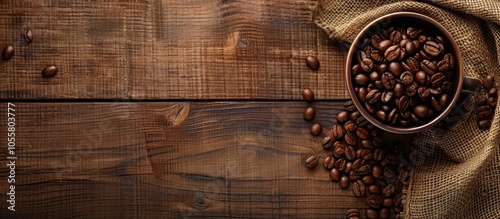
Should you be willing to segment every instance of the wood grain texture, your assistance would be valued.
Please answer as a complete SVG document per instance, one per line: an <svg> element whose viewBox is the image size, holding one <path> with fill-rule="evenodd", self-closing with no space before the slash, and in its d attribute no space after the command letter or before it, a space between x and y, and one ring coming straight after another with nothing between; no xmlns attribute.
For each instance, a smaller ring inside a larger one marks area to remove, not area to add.
<svg viewBox="0 0 500 219"><path fill-rule="evenodd" d="M17 52L11 61L0 60L0 98L21 99L72 99L80 98L105 99L301 99L300 90L306 87L314 88L317 99L337 99L348 98L344 77L344 55L338 44L329 40L325 33L310 20L310 8L317 3L312 0L137 0L121 1L117 0L91 1L16 0L0 2L0 44L12 44ZM322 64L317 73L307 68L303 60L309 55L316 55ZM56 65L60 68L58 76L49 79L41 77L40 72L47 65ZM34 31L34 41L30 44L25 43L20 35L26 27Z"/></svg>
<svg viewBox="0 0 500 219"><path fill-rule="evenodd" d="M330 182L327 172L319 165L313 170L308 170L304 165L305 159L312 154L323 156L328 153L320 146L321 137L311 137L307 127L312 123L302 120L302 113L308 104L303 102L219 102L150 103L131 103L16 103L17 137L16 213L6 211L5 201L0 209L1 218L32 218L36 215L40 218L198 218L343 218L346 210L354 207L365 208L365 200L354 197L351 190L341 190L337 183ZM334 116L341 108L341 102L312 103L318 111L316 121L330 128L334 123ZM2 110L0 114L1 127L6 127L6 113ZM6 166L1 165L0 179L7 179ZM7 191L7 180L0 180L0 191ZM0 161L6 163L7 150L1 150ZM6 135L0 135L0 142L6 142Z"/></svg>

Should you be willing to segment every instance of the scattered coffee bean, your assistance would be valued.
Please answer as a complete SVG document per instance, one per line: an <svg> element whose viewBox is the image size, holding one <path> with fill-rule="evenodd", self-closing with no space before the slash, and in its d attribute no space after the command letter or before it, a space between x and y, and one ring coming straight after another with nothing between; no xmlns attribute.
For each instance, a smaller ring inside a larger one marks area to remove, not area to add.
<svg viewBox="0 0 500 219"><path fill-rule="evenodd" d="M329 171L329 175L332 181L336 182L340 181L341 175L340 171L338 169L334 168Z"/></svg>
<svg viewBox="0 0 500 219"><path fill-rule="evenodd" d="M327 136L323 138L321 144L324 149L328 149L332 147L334 142L335 141L331 138L333 137Z"/></svg>
<svg viewBox="0 0 500 219"><path fill-rule="evenodd" d="M364 184L361 180L358 180L353 183L353 192L356 196L361 197L365 196L366 188Z"/></svg>
<svg viewBox="0 0 500 219"><path fill-rule="evenodd" d="M348 120L350 116L348 112L346 111L341 111L338 115L337 113L336 119L338 123L344 123Z"/></svg>
<svg viewBox="0 0 500 219"><path fill-rule="evenodd" d="M382 195L378 195L374 194L376 195L369 195L367 198L367 202L369 207L374 208L378 208L382 207L384 201L384 197Z"/></svg>
<svg viewBox="0 0 500 219"><path fill-rule="evenodd" d="M52 65L50 66L46 66L42 71L42 76L45 77L51 77L55 76L58 72L58 68L56 66Z"/></svg>
<svg viewBox="0 0 500 219"><path fill-rule="evenodd" d="M334 168L335 164L335 159L332 157L329 156L325 158L323 162L323 165L325 169L329 170L333 168Z"/></svg>
<svg viewBox="0 0 500 219"><path fill-rule="evenodd" d="M315 136L319 136L322 132L322 126L318 123L314 123L314 124L310 126L310 131L311 135Z"/></svg>
<svg viewBox="0 0 500 219"><path fill-rule="evenodd" d="M340 125L334 125L332 128L331 132L332 132L334 138L339 139L343 138L343 137L345 133L343 127Z"/></svg>
<svg viewBox="0 0 500 219"><path fill-rule="evenodd" d="M353 101L347 101L344 105L344 110L348 112L353 112L357 110L355 105L354 105Z"/></svg>
<svg viewBox="0 0 500 219"><path fill-rule="evenodd" d="M308 88L306 88L302 90L302 94L303 98L307 101L313 101L314 99L314 94L312 90Z"/></svg>
<svg viewBox="0 0 500 219"><path fill-rule="evenodd" d="M360 217L360 213L358 209L350 209L348 210L347 210L346 214L347 218Z"/></svg>
<svg viewBox="0 0 500 219"><path fill-rule="evenodd" d="M9 45L5 45L2 51L2 58L5 60L9 60L14 56L15 52L15 50L13 46Z"/></svg>
<svg viewBox="0 0 500 219"><path fill-rule="evenodd" d="M346 131L350 132L354 132L358 129L357 126L354 121L350 120L351 121L347 121L344 126Z"/></svg>
<svg viewBox="0 0 500 219"><path fill-rule="evenodd" d="M314 108L312 107L308 107L304 112L304 116L303 114L304 120L309 121L313 120L315 116L315 112L316 113Z"/></svg>
<svg viewBox="0 0 500 219"><path fill-rule="evenodd" d="M345 189L347 189L349 187L350 183L349 177L344 175L344 176L341 177L339 182L340 188Z"/></svg>
<svg viewBox="0 0 500 219"><path fill-rule="evenodd" d="M316 58L318 57L312 56L308 56L306 59L306 64L310 69L314 70L318 70L320 66L320 63L318 59Z"/></svg>
<svg viewBox="0 0 500 219"><path fill-rule="evenodd" d="M33 40L33 31L29 29L27 30L25 30L24 33L24 38L27 43L31 43Z"/></svg>
<svg viewBox="0 0 500 219"><path fill-rule="evenodd" d="M318 157L314 156L310 156L310 157L306 159L306 167L311 169L315 167L316 167L316 166L318 162Z"/></svg>

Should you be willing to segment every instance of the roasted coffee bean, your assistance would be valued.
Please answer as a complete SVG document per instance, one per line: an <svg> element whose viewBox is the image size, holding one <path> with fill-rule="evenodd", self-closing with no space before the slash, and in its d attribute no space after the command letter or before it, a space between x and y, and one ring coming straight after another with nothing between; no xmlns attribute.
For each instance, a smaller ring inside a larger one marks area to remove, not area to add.
<svg viewBox="0 0 500 219"><path fill-rule="evenodd" d="M352 168L352 162L347 162L346 167L344 171L344 173L349 174L351 172Z"/></svg>
<svg viewBox="0 0 500 219"><path fill-rule="evenodd" d="M488 104L488 98L485 94L484 96L478 97L478 99L476 101L477 105L481 106L484 105Z"/></svg>
<svg viewBox="0 0 500 219"><path fill-rule="evenodd" d="M379 48L380 44L383 40L383 38L378 35L373 35L371 38L371 45L376 48Z"/></svg>
<svg viewBox="0 0 500 219"><path fill-rule="evenodd" d="M425 100L426 100L431 96L431 92L429 88L422 86L417 89L417 93L420 99Z"/></svg>
<svg viewBox="0 0 500 219"><path fill-rule="evenodd" d="M439 87L446 81L446 77L443 73L439 72L431 76L430 81L430 82L433 87Z"/></svg>
<svg viewBox="0 0 500 219"><path fill-rule="evenodd" d="M15 50L13 46L11 45L6 45L8 44L4 45L4 47L2 51L2 58L5 60L9 60L14 56L15 52Z"/></svg>
<svg viewBox="0 0 500 219"><path fill-rule="evenodd" d="M361 102L365 102L366 101L366 97L368 93L368 90L364 87L360 87L357 93L357 95L359 99Z"/></svg>
<svg viewBox="0 0 500 219"><path fill-rule="evenodd" d="M359 64L355 64L351 69L351 74L354 76L358 74L359 74L359 73L361 69L360 65Z"/></svg>
<svg viewBox="0 0 500 219"><path fill-rule="evenodd" d="M356 121L357 118L361 116L361 113L359 111L355 111L350 114L350 119L354 121Z"/></svg>
<svg viewBox="0 0 500 219"><path fill-rule="evenodd" d="M434 75L432 74L436 73L437 67L434 63L426 59L427 60L423 60L420 64L421 69L427 74L430 75Z"/></svg>
<svg viewBox="0 0 500 219"><path fill-rule="evenodd" d="M376 180L376 178L370 175L366 175L362 177L362 178L363 183L365 183L365 185L371 185L375 184Z"/></svg>
<svg viewBox="0 0 500 219"><path fill-rule="evenodd" d="M410 172L408 170L404 169L399 172L398 181L403 182L405 185L409 180L410 176Z"/></svg>
<svg viewBox="0 0 500 219"><path fill-rule="evenodd" d="M377 73L381 74L387 71L388 70L388 66L385 64L381 64L379 65L378 65L377 69Z"/></svg>
<svg viewBox="0 0 500 219"><path fill-rule="evenodd" d="M374 167L373 165L372 172L372 176L376 178L380 178L378 177L382 176L383 172L383 167L379 165L375 165Z"/></svg>
<svg viewBox="0 0 500 219"><path fill-rule="evenodd" d="M417 29L413 27L408 27L406 32L409 37L409 38L413 39L417 39L420 34L423 30L421 29Z"/></svg>
<svg viewBox="0 0 500 219"><path fill-rule="evenodd" d="M338 169L334 168L329 171L329 175L332 181L336 182L340 181L341 175L340 171Z"/></svg>
<svg viewBox="0 0 500 219"><path fill-rule="evenodd" d="M391 210L388 208L381 208L379 212L379 218L383 219L387 219L391 217Z"/></svg>
<svg viewBox="0 0 500 219"><path fill-rule="evenodd" d="M365 217L369 219L377 219L379 218L379 214L378 210L374 209L368 209L370 208L366 209L365 210Z"/></svg>
<svg viewBox="0 0 500 219"><path fill-rule="evenodd" d="M366 175L370 174L372 170L372 166L370 165L364 165L360 167L358 171L358 173L362 175Z"/></svg>
<svg viewBox="0 0 500 219"><path fill-rule="evenodd" d="M317 156L309 156L311 157L307 158L305 163L307 168L313 169L312 168L316 167L317 163L318 165L318 160L319 160Z"/></svg>
<svg viewBox="0 0 500 219"><path fill-rule="evenodd" d="M372 154L371 150L367 149L361 149L360 156L357 158L361 158L367 161L373 158L373 152Z"/></svg>
<svg viewBox="0 0 500 219"><path fill-rule="evenodd" d="M384 55L387 61L393 61L398 60L401 54L401 50L399 46L397 45L395 45L390 47L385 51Z"/></svg>
<svg viewBox="0 0 500 219"><path fill-rule="evenodd" d="M47 77L46 78L55 76L58 72L58 68L56 66L50 65L52 66L47 66L43 69L41 73L43 77Z"/></svg>
<svg viewBox="0 0 500 219"><path fill-rule="evenodd" d="M340 188L345 189L347 189L348 188L350 183L349 178L349 177L344 175L344 176L341 177L339 181Z"/></svg>
<svg viewBox="0 0 500 219"><path fill-rule="evenodd" d="M368 186L368 190L370 194L380 194L382 193L382 189L379 185L375 184Z"/></svg>
<svg viewBox="0 0 500 219"><path fill-rule="evenodd" d="M24 38L27 43L31 43L33 40L33 35L34 35L32 30L28 29L29 30L25 30L24 33Z"/></svg>
<svg viewBox="0 0 500 219"><path fill-rule="evenodd" d="M374 208L378 208L382 207L384 199L385 198L381 195L369 195L367 198L367 202L369 207Z"/></svg>
<svg viewBox="0 0 500 219"><path fill-rule="evenodd" d="M445 72L454 68L454 60L452 55L448 53L443 58L443 60L439 61L436 66L437 66L437 69L442 72Z"/></svg>
<svg viewBox="0 0 500 219"><path fill-rule="evenodd" d="M381 100L383 103L387 103L391 102L392 98L394 94L394 92L392 91L385 91L383 92L382 92L381 96Z"/></svg>
<svg viewBox="0 0 500 219"><path fill-rule="evenodd" d="M344 155L345 149L345 147L337 147L339 146L335 147L334 145L334 149L332 153L335 158L340 158Z"/></svg>
<svg viewBox="0 0 500 219"><path fill-rule="evenodd" d="M393 181L397 179L396 173L394 169L390 167L385 167L383 173L384 177L390 181L392 182Z"/></svg>
<svg viewBox="0 0 500 219"><path fill-rule="evenodd" d="M407 119L401 119L399 122L401 126L409 126L411 124L411 120Z"/></svg>
<svg viewBox="0 0 500 219"><path fill-rule="evenodd" d="M344 110L348 112L353 112L357 110L355 105L354 104L352 100L350 100L344 103Z"/></svg>
<svg viewBox="0 0 500 219"><path fill-rule="evenodd" d="M414 73L418 71L420 67L418 60L412 57L411 57L407 59L407 61L402 63L403 68L406 70L412 72L410 73Z"/></svg>
<svg viewBox="0 0 500 219"><path fill-rule="evenodd" d="M365 196L366 188L364 184L361 180L358 180L354 182L352 188L353 186L353 192L356 196L361 197Z"/></svg>
<svg viewBox="0 0 500 219"><path fill-rule="evenodd" d="M354 146L356 146L358 143L358 139L356 135L354 134L356 133L348 132L347 132L344 137L344 141L345 141L347 145Z"/></svg>
<svg viewBox="0 0 500 219"><path fill-rule="evenodd" d="M347 163L347 161L343 158L339 158L335 163L335 168L340 171L344 171L346 167Z"/></svg>
<svg viewBox="0 0 500 219"><path fill-rule="evenodd" d="M349 209L348 211L347 209L346 215L348 219L355 217L360 217L360 213L358 209Z"/></svg>
<svg viewBox="0 0 500 219"><path fill-rule="evenodd" d="M384 111L380 110L379 109L376 113L376 116L379 121L385 122L386 120L386 113Z"/></svg>
<svg viewBox="0 0 500 219"><path fill-rule="evenodd" d="M393 210L394 214L396 214L396 215L401 213L402 212L402 208L400 207L394 207Z"/></svg>
<svg viewBox="0 0 500 219"><path fill-rule="evenodd" d="M443 81L442 88L442 92L447 93L451 93L453 89L453 83L449 81L445 81L444 83Z"/></svg>
<svg viewBox="0 0 500 219"><path fill-rule="evenodd" d="M311 121L315 116L315 109L312 107L308 107L304 112L303 116L305 121Z"/></svg>
<svg viewBox="0 0 500 219"><path fill-rule="evenodd" d="M379 62L379 63L384 61L384 59L383 52L382 52L378 50L375 49L371 51L371 56L370 56L372 60L376 61L374 62Z"/></svg>
<svg viewBox="0 0 500 219"><path fill-rule="evenodd" d="M401 42L402 38L402 34L400 31L396 30L393 30L395 31L391 32L389 39L394 43L392 44L399 44Z"/></svg>
<svg viewBox="0 0 500 219"><path fill-rule="evenodd" d="M410 103L408 97L406 96L402 96L397 102L397 106L400 111L406 111L408 108Z"/></svg>
<svg viewBox="0 0 500 219"><path fill-rule="evenodd" d="M329 156L325 158L323 162L323 165L325 169L329 170L333 168L334 168L335 164L335 158Z"/></svg>
<svg viewBox="0 0 500 219"><path fill-rule="evenodd" d="M409 97L414 97L417 93L417 91L418 87L414 84L407 86L405 90L405 94Z"/></svg>
<svg viewBox="0 0 500 219"><path fill-rule="evenodd" d="M362 148L371 149L374 147L373 142L372 140L362 140L360 144L360 145Z"/></svg>
<svg viewBox="0 0 500 219"><path fill-rule="evenodd" d="M497 105L498 99L498 97L495 97L493 96L488 98L488 103L491 108L495 109Z"/></svg>
<svg viewBox="0 0 500 219"><path fill-rule="evenodd" d="M406 199L405 198L405 195L403 194L399 194L395 196L393 200L393 205L396 206L400 206L402 203L401 204L402 200Z"/></svg>
<svg viewBox="0 0 500 219"><path fill-rule="evenodd" d="M350 181L355 181L361 179L361 175L356 171L352 171L349 173L349 177Z"/></svg>
<svg viewBox="0 0 500 219"><path fill-rule="evenodd" d="M361 116L356 119L356 123L358 127L363 127L367 125L368 125L369 121L363 116Z"/></svg>
<svg viewBox="0 0 500 219"><path fill-rule="evenodd" d="M310 101L314 100L314 94L312 90L308 88L306 88L302 90L302 94L303 98L307 101Z"/></svg>
<svg viewBox="0 0 500 219"><path fill-rule="evenodd" d="M374 137L373 140L373 144L375 147L379 147L382 146L383 142L382 137L378 136L376 137Z"/></svg>
<svg viewBox="0 0 500 219"><path fill-rule="evenodd" d="M426 73L423 71L418 71L415 73L414 80L420 85L426 85L427 83L427 77L428 77Z"/></svg>
<svg viewBox="0 0 500 219"><path fill-rule="evenodd" d="M369 82L369 78L364 74L359 74L355 76L354 81L355 84L361 86L366 86Z"/></svg>
<svg viewBox="0 0 500 219"><path fill-rule="evenodd" d="M386 154L385 159L385 161L389 164L394 165L399 163L399 159L398 155L391 153L390 154Z"/></svg>
<svg viewBox="0 0 500 219"><path fill-rule="evenodd" d="M367 162L363 159L359 159L361 158L358 159L353 162L352 169L354 171L358 171L360 167L364 165Z"/></svg>
<svg viewBox="0 0 500 219"><path fill-rule="evenodd" d="M344 136L345 132L341 125L334 125L332 128L331 132L332 132L334 138L339 139L340 139Z"/></svg>
<svg viewBox="0 0 500 219"><path fill-rule="evenodd" d="M435 96L438 96L442 94L443 92L442 93L442 88L438 87L436 88L429 88L430 93Z"/></svg>
<svg viewBox="0 0 500 219"><path fill-rule="evenodd" d="M482 78L482 83L483 87L487 88L485 89L491 89L494 85L494 81L495 83L494 77L491 75L487 75Z"/></svg>
<svg viewBox="0 0 500 219"><path fill-rule="evenodd" d="M385 88L389 90L393 89L396 83L396 81L394 75L388 72L386 72L382 74L381 79L382 83Z"/></svg>
<svg viewBox="0 0 500 219"><path fill-rule="evenodd" d="M374 71L370 73L368 77L370 80L370 81L374 82L375 81L380 80L380 74L378 72Z"/></svg>
<svg viewBox="0 0 500 219"><path fill-rule="evenodd" d="M361 69L365 72L370 72L372 71L374 66L374 62L370 59L366 58L362 60L361 60L360 64L359 62Z"/></svg>
<svg viewBox="0 0 500 219"><path fill-rule="evenodd" d="M430 101L432 108L438 112L441 112L442 111L442 107L437 100L433 97L431 97Z"/></svg>
<svg viewBox="0 0 500 219"><path fill-rule="evenodd" d="M392 108L392 109L387 115L387 123L388 121L391 125L395 125L398 124L400 119L400 115L398 114L398 110L396 108Z"/></svg>
<svg viewBox="0 0 500 219"><path fill-rule="evenodd" d="M406 43L405 46L405 51L409 54L407 55L411 55L415 54L416 50L416 46L414 42L412 41L410 41Z"/></svg>
<svg viewBox="0 0 500 219"><path fill-rule="evenodd" d="M378 185L379 185L384 188L389 184L388 180L383 176L379 177L378 177L376 181Z"/></svg>
<svg viewBox="0 0 500 219"><path fill-rule="evenodd" d="M389 207L389 208L394 206L394 199L392 198L385 198L383 202L383 206L385 207Z"/></svg>
<svg viewBox="0 0 500 219"><path fill-rule="evenodd" d="M370 132L367 128L363 127L358 127L360 128L357 128L356 132L356 136L360 139L364 140L368 138L370 134Z"/></svg>
<svg viewBox="0 0 500 219"><path fill-rule="evenodd" d="M414 108L413 113L419 118L427 118L429 113L429 108L426 106L422 105L418 105Z"/></svg>
<svg viewBox="0 0 500 219"><path fill-rule="evenodd" d="M350 120L346 122L344 126L345 130L349 132L355 132L357 130L357 126L354 121Z"/></svg>
<svg viewBox="0 0 500 219"><path fill-rule="evenodd" d="M384 83L383 85L382 80L378 80L376 81L375 81L372 83L376 89L383 89L384 87ZM372 88L371 90L373 90Z"/></svg>
<svg viewBox="0 0 500 219"><path fill-rule="evenodd" d="M369 92L366 97L366 103L373 104L377 103L379 100L380 102L381 94L379 90L373 90Z"/></svg>
<svg viewBox="0 0 500 219"><path fill-rule="evenodd" d="M336 119L338 123L344 123L348 120L350 115L349 114L347 111L341 111L341 112L337 114Z"/></svg>
<svg viewBox="0 0 500 219"><path fill-rule="evenodd" d="M402 73L400 77L400 80L403 85L408 85L413 84L413 79L414 81L413 75L410 71L406 71Z"/></svg>
<svg viewBox="0 0 500 219"><path fill-rule="evenodd" d="M490 106L491 105L482 105L484 106L480 106L477 110L477 116L480 120L489 118L493 113L493 111Z"/></svg>
<svg viewBox="0 0 500 219"><path fill-rule="evenodd" d="M383 192L382 192L385 197L391 197L394 193L396 190L394 185L392 184L388 184L383 190Z"/></svg>
<svg viewBox="0 0 500 219"><path fill-rule="evenodd" d="M307 66L312 70L318 70L320 66L320 63L318 59L316 58L318 57L312 56L308 56L305 61Z"/></svg>
<svg viewBox="0 0 500 219"><path fill-rule="evenodd" d="M420 123L421 121L422 120L418 117L413 113L412 112L410 119L411 117L411 120L415 123Z"/></svg>
<svg viewBox="0 0 500 219"><path fill-rule="evenodd" d="M311 135L315 136L319 136L322 132L322 126L318 123L314 123L314 124L310 126L310 131Z"/></svg>
<svg viewBox="0 0 500 219"><path fill-rule="evenodd" d="M327 136L323 138L321 142L322 147L325 149L329 149L333 146L334 140L331 138L333 137Z"/></svg>
<svg viewBox="0 0 500 219"><path fill-rule="evenodd" d="M385 157L385 151L383 149L379 148L378 148L374 150L373 155L373 159L377 161L382 161Z"/></svg>
<svg viewBox="0 0 500 219"><path fill-rule="evenodd" d="M497 87L493 87L488 90L488 95L490 96L494 96L495 98L498 94L498 89Z"/></svg>
<svg viewBox="0 0 500 219"><path fill-rule="evenodd" d="M389 65L389 69L390 73L392 73L395 77L399 77L402 74L403 70L403 69L400 63L396 62L391 62Z"/></svg>
<svg viewBox="0 0 500 219"><path fill-rule="evenodd" d="M389 40L384 40L380 42L378 47L377 49L381 52L379 53L384 54L387 49L391 46L392 46L392 42Z"/></svg>
<svg viewBox="0 0 500 219"><path fill-rule="evenodd" d="M356 159L356 151L353 146L350 146L346 147L344 154L345 152L345 155L346 159L352 161Z"/></svg>
<svg viewBox="0 0 500 219"><path fill-rule="evenodd" d="M396 83L396 84L393 90L395 98L399 98L406 94L404 93L406 92L404 86L400 83Z"/></svg>
<svg viewBox="0 0 500 219"><path fill-rule="evenodd" d="M427 55L434 57L438 56L442 54L444 49L443 45L435 42L433 41L426 41L423 46L423 49Z"/></svg>

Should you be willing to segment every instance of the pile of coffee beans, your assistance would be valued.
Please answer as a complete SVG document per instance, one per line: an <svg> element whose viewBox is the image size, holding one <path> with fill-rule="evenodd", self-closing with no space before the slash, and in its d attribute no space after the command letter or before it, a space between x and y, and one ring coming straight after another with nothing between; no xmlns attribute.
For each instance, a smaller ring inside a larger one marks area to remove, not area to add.
<svg viewBox="0 0 500 219"><path fill-rule="evenodd" d="M478 125L479 129L484 130L488 130L491 126L497 105L498 99L498 87L495 83L494 77L491 75L485 75L482 80L482 90L480 94L481 96L477 99L478 107L476 113L478 121Z"/></svg>
<svg viewBox="0 0 500 219"><path fill-rule="evenodd" d="M383 131L377 128L362 116L351 100L344 104L344 110L337 114L336 119L337 124L333 126L326 136L321 140L321 146L327 151L327 155L323 160L323 167L327 170L332 181L339 183L339 187L343 189L351 189L354 196L366 199L366 202L369 207L364 213L366 218L388 218L401 212L402 208L401 201L405 196L402 191L409 181L411 168L408 162L400 162L405 159L401 154L394 149L385 146L382 137ZM307 168L314 168L320 161L317 156L311 156L306 161ZM348 218L359 218L359 211L353 210L348 212Z"/></svg>
<svg viewBox="0 0 500 219"><path fill-rule="evenodd" d="M450 103L454 89L455 60L448 42L441 36L435 35L429 30L416 27L389 27L364 40L358 47L360 51L356 53L351 71L354 89L359 100L366 110L381 122L392 126L401 127L417 126L425 123L439 115Z"/></svg>

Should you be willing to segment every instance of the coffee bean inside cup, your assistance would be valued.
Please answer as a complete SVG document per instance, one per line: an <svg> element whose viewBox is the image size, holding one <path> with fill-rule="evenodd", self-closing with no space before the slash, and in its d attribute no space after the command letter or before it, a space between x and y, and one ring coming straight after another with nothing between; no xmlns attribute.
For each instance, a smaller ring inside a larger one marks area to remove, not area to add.
<svg viewBox="0 0 500 219"><path fill-rule="evenodd" d="M440 115L449 105L456 87L455 75L458 69L456 65L457 59L453 54L453 49L447 39L441 36L434 30L416 24L408 26L391 26L369 36L371 42L365 45L359 44L358 49L353 59L352 66L351 78L356 97L367 112L380 122L395 127L411 127L425 124ZM484 78L487 83L489 78Z"/></svg>

